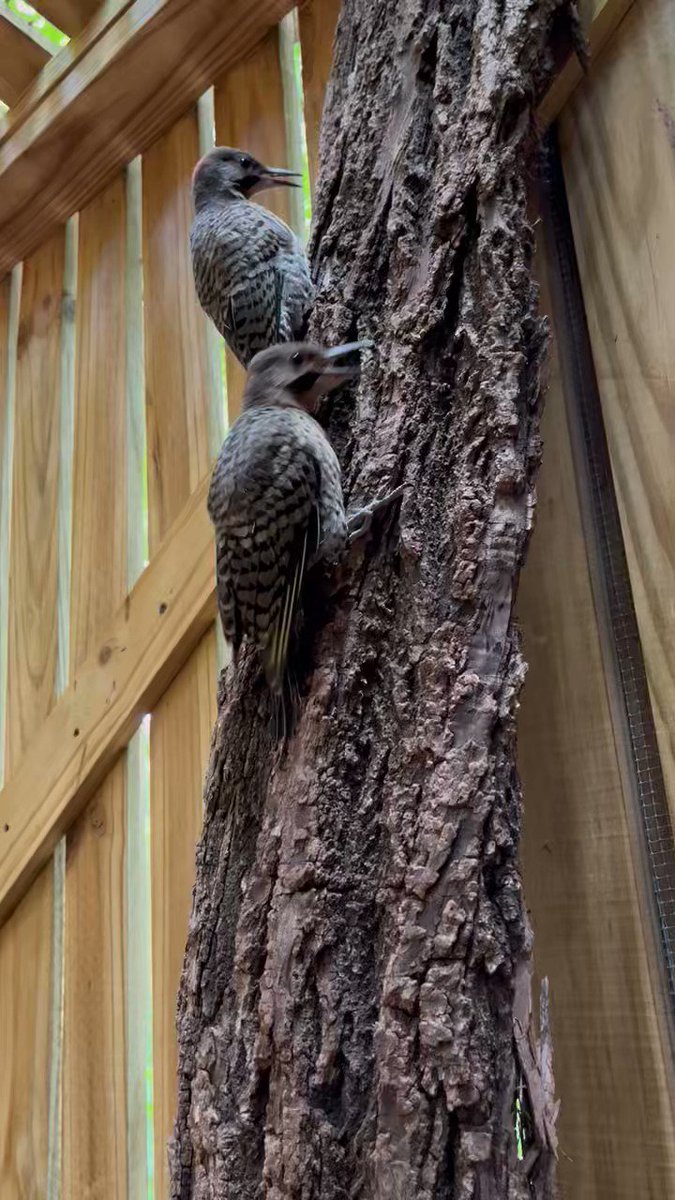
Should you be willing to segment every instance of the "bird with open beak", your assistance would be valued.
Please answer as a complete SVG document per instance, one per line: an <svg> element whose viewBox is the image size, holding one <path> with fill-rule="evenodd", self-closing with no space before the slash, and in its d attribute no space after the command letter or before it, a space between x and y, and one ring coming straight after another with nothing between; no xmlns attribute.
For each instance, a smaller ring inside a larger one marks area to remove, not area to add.
<svg viewBox="0 0 675 1200"><path fill-rule="evenodd" d="M299 186L297 174L282 168L267 167L245 152L227 147L216 147L197 162L192 179L194 214L190 237L194 279L199 302L242 365L247 367L255 354L274 344L302 338L314 293L305 251L296 236L282 220L250 199L265 190L281 186Z"/></svg>
<svg viewBox="0 0 675 1200"><path fill-rule="evenodd" d="M373 512L400 496L401 488L348 517L345 512L339 461L326 435L313 415L321 397L358 373L358 369L344 360L370 343L354 343L327 350L311 344L293 343L274 346L255 356L248 371L242 411L225 440L213 474L208 497L208 510L215 528L218 602L224 633L236 653L244 637L255 643L261 655L267 680L274 693L281 695L305 572L315 561L337 557L352 537L360 536L368 529Z"/></svg>

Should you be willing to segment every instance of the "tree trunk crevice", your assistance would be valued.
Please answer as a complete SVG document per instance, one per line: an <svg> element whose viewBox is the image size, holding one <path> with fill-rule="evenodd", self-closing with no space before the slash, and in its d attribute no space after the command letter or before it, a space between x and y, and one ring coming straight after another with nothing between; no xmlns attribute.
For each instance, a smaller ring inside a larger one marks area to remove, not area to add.
<svg viewBox="0 0 675 1200"><path fill-rule="evenodd" d="M357 336L375 340L357 387L334 398L327 417L352 507L405 483L401 513L385 515L341 576L339 595L317 583L307 604L311 665L292 736L284 748L275 739L272 705L252 657L223 675L205 794L205 816L179 1003L179 1099L171 1156L172 1200L547 1200L555 1194L555 1116L548 1044L534 1044L529 1011L530 936L518 864L522 797L515 764L515 712L525 669L513 616L514 595L534 516L534 479L539 460L540 374L546 339L531 273L533 243L527 208L534 104L552 68L551 29L574 31L575 15L567 0L344 0L324 116L312 255L318 290L311 334L328 345ZM517 1095L527 1119L520 1159L515 1131Z"/></svg>

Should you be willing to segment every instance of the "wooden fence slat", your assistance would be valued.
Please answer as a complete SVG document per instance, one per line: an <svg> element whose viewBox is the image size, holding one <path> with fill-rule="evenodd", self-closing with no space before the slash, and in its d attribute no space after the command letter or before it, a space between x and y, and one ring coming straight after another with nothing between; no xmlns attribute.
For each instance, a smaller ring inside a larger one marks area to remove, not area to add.
<svg viewBox="0 0 675 1200"><path fill-rule="evenodd" d="M215 83L215 107L216 139L219 144L245 149L267 165L286 166L287 149L282 81L277 30L273 28L251 54L221 76ZM229 423L233 422L240 410L245 374L233 355L227 351L227 391ZM279 188L263 195L260 202L290 224L291 210L287 189Z"/></svg>
<svg viewBox="0 0 675 1200"><path fill-rule="evenodd" d="M10 584L6 738L7 772L10 776L35 731L54 703L57 653L57 506L60 430L59 425L61 300L64 264L64 232L59 233L24 265L17 353Z"/></svg>
<svg viewBox="0 0 675 1200"><path fill-rule="evenodd" d="M96 1192L124 1199L127 1193L126 1142L124 901L123 870L125 834L125 758L120 759L68 833L65 890L64 1128L63 1195L77 1197ZM73 584L71 598L71 676L96 645L102 627L127 592L126 548L125 233L125 184L120 177L79 215L75 444L73 468Z"/></svg>
<svg viewBox="0 0 675 1200"><path fill-rule="evenodd" d="M42 1197L47 1195L49 1124L49 1068L50 1034L52 867L49 863L36 879L16 910L0 930L0 1059L2 1065L2 1085L0 1089L0 1195L10 1197Z"/></svg>
<svg viewBox="0 0 675 1200"><path fill-rule="evenodd" d="M211 733L216 711L215 676L215 630L211 628L151 715L151 811L153 880L152 899L153 931L154 1090L155 1144L155 1195L168 1196L167 1140L171 1132L176 1109L176 1005L195 868L195 847L202 823L202 790Z"/></svg>
<svg viewBox="0 0 675 1200"><path fill-rule="evenodd" d="M56 612L57 581L56 526L59 449L59 345L64 250L62 233L49 241L23 268L16 343L10 350L15 355L13 453L7 644L6 774L10 777L35 732L54 703L57 641ZM29 890L20 907L0 933L1 1021L7 1042L3 1055L3 1088L10 1111L0 1118L0 1139L4 1144L0 1162L0 1194L45 1195L47 1190L49 1149L53 885L51 868L47 867Z"/></svg>
<svg viewBox="0 0 675 1200"><path fill-rule="evenodd" d="M194 110L179 122L145 154L143 164L144 268L149 535L151 555L209 466L209 414L211 399L204 320L195 295L189 246L189 231L192 218L190 188L191 175L199 155L197 116Z"/></svg>
<svg viewBox="0 0 675 1200"><path fill-rule="evenodd" d="M341 7L341 0L307 0L298 10L303 76L304 107L309 166L310 184L313 191L318 172L320 126L326 85L331 68L334 33Z"/></svg>
<svg viewBox="0 0 675 1200"><path fill-rule="evenodd" d="M666 1196L673 1188L675 1152L655 992L642 925L618 759L605 679L560 377L554 358L543 423L546 451L538 487L537 523L519 591L518 610L529 668L519 716L519 763L525 799L523 858L525 894L534 925L536 970L550 979L556 1091L561 1101L559 1127L562 1194L582 1200L633 1200L638 1196Z"/></svg>
<svg viewBox="0 0 675 1200"><path fill-rule="evenodd" d="M616 38L561 119L561 145L581 278L634 598L666 787L675 821L675 424L673 420L673 383L675 371L675 155L671 122L675 119L675 15L671 0L651 0L650 5L635 4Z"/></svg>

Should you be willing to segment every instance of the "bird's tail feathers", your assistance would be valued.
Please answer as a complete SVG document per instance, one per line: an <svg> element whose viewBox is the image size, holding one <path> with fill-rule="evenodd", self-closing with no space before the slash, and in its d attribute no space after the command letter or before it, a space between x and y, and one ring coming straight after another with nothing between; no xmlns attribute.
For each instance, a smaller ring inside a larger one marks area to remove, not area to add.
<svg viewBox="0 0 675 1200"><path fill-rule="evenodd" d="M279 613L263 652L263 664L267 681L271 691L277 695L282 695L284 690L291 639L306 566L308 535L307 530L303 534L301 552L296 558L287 581Z"/></svg>

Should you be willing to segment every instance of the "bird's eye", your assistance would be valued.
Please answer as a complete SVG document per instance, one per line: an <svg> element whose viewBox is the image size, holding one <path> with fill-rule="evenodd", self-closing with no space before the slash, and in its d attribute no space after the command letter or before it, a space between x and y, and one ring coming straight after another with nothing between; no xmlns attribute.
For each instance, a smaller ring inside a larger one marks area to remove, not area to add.
<svg viewBox="0 0 675 1200"><path fill-rule="evenodd" d="M242 155L239 160L242 167L247 168L250 164L250 160L248 156Z"/></svg>
<svg viewBox="0 0 675 1200"><path fill-rule="evenodd" d="M300 352L294 352L291 357L291 362L296 365L302 363L302 356Z"/></svg>

